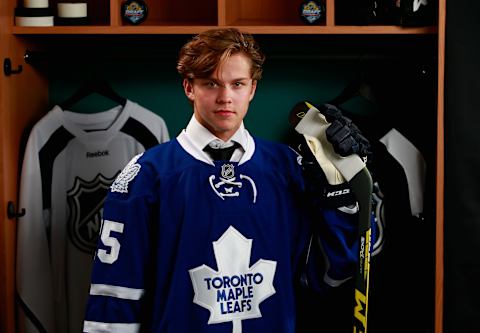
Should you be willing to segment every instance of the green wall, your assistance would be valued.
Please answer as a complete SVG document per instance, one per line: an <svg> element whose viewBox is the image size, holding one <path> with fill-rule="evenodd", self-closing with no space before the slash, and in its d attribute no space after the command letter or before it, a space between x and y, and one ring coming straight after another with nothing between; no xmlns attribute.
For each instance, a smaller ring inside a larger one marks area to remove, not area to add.
<svg viewBox="0 0 480 333"><path fill-rule="evenodd" d="M402 46L415 40L404 36L376 36L369 38L354 36L304 36L260 35L256 37L268 58L264 66L264 74L245 121L247 128L257 136L280 141L288 129L288 115L295 102L307 100L320 104L336 96L354 78L393 62L403 57L407 59L415 56L414 52L405 54L405 50L412 50ZM66 100L86 79L105 78L118 93L161 115L165 120L172 137L176 136L187 123L191 115L191 108L184 95L180 78L175 69L178 50L191 37L186 35L160 36L114 36L83 39L79 36L66 39L52 37L49 41L44 70L48 71L50 86L50 106ZM79 112L98 112L112 106L109 100L97 95L91 95L75 105L72 109ZM358 112L368 112L369 105L358 103L352 108ZM427 47L434 40L426 37ZM424 44L416 38L415 43Z"/></svg>

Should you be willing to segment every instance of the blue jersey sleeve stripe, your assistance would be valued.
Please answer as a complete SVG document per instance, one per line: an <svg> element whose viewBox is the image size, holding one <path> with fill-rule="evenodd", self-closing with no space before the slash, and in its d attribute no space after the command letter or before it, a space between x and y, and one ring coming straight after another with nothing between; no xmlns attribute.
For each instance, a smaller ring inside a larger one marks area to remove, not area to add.
<svg viewBox="0 0 480 333"><path fill-rule="evenodd" d="M114 323L108 323L88 321L84 321L84 325L83 332L86 333L104 333L108 332L123 333L136 333L140 331L140 324L136 323L132 324Z"/></svg>
<svg viewBox="0 0 480 333"><path fill-rule="evenodd" d="M145 292L144 289L137 289L117 286L102 284L92 284L90 288L90 295L95 296L107 296L112 297L129 300L140 300Z"/></svg>

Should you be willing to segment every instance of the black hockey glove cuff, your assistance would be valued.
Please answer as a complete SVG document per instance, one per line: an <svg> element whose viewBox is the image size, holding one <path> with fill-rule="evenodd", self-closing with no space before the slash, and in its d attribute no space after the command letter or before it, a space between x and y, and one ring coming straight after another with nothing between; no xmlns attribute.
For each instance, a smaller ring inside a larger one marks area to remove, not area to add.
<svg viewBox="0 0 480 333"><path fill-rule="evenodd" d="M340 175L335 175L335 170L328 170L330 180L337 178L336 184L330 184L325 173L314 154L306 136L293 131L288 143L293 150L294 150L302 157L301 162L304 180L305 180L306 192L312 202L313 206L327 208L336 208L354 205L356 204L356 200L351 190L349 183L344 181L343 179L339 179Z"/></svg>

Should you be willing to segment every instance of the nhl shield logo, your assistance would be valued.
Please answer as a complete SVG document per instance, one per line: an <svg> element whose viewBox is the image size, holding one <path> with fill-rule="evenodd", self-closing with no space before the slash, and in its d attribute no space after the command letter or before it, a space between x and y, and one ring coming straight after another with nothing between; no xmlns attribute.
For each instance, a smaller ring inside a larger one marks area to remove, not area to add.
<svg viewBox="0 0 480 333"><path fill-rule="evenodd" d="M221 174L222 178L227 179L231 179L235 177L234 166L231 164L223 164L221 168Z"/></svg>
<svg viewBox="0 0 480 333"><path fill-rule="evenodd" d="M103 206L108 190L118 173L113 178L107 178L99 174L91 181L87 181L78 177L75 179L73 187L67 193L67 200L70 213L68 221L68 225L69 237L71 241L77 248L83 252L91 254L95 252L98 237L101 225Z"/></svg>

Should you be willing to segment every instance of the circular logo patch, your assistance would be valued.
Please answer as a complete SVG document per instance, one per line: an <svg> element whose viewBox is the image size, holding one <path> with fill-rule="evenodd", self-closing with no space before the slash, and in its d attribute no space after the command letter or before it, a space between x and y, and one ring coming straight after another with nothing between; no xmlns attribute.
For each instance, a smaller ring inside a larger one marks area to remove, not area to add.
<svg viewBox="0 0 480 333"><path fill-rule="evenodd" d="M147 7L144 1L140 0L128 0L123 3L122 8L122 16L124 20L132 24L138 24L144 21L147 15Z"/></svg>
<svg viewBox="0 0 480 333"><path fill-rule="evenodd" d="M317 24L324 20L325 16L325 10L323 6L320 2L316 1L308 1L303 3L302 3L300 7L300 15L303 21L308 24Z"/></svg>

